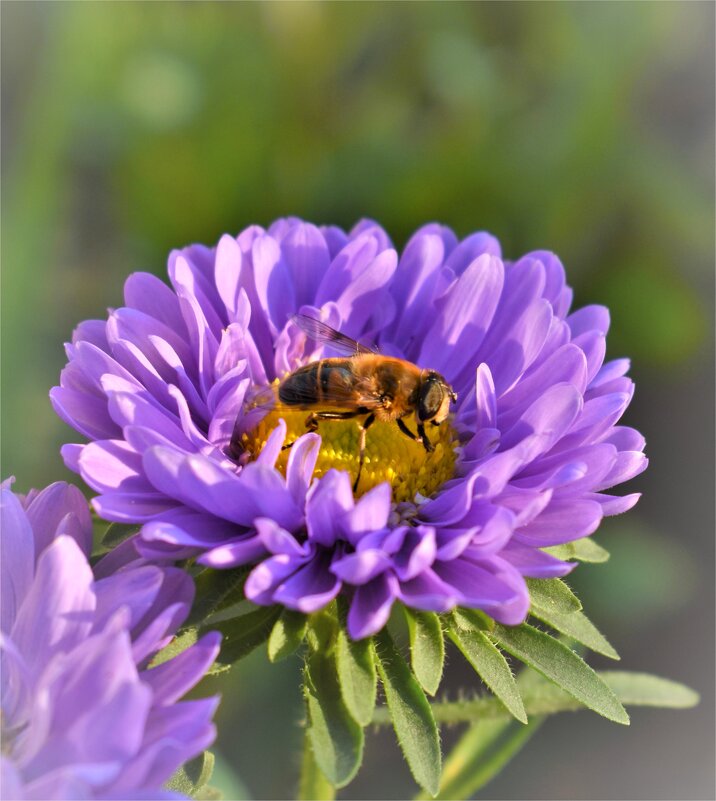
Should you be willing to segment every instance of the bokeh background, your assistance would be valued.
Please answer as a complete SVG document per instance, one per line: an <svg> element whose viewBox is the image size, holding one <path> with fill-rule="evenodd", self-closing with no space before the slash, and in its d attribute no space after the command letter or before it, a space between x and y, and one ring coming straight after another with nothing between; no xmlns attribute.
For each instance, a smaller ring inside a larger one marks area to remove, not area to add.
<svg viewBox="0 0 716 801"><path fill-rule="evenodd" d="M710 3L161 3L2 3L2 474L15 474L20 491L65 477L57 448L77 437L52 414L47 395L64 362L62 346L76 323L121 304L123 279L137 268L163 275L169 249L195 241L214 243L221 234L288 214L349 227L362 215L379 219L400 246L421 223L438 219L463 235L484 227L499 236L509 257L540 247L561 255L580 304L602 301L613 309L609 356L632 355L637 394L626 420L646 433L651 467L628 488L645 492L641 504L628 516L607 521L597 539L613 552L607 566L582 566L572 580L591 615L621 652L625 669L648 670L683 681L702 692L702 704L692 712L636 711L627 730L586 713L553 718L483 795L491 798L714 799L714 432L713 428L714 150L714 5ZM258 652L222 681L218 783L233 797L288 798L294 792L301 716L297 660L271 668ZM389 731L369 742L364 768L344 798L407 798L414 788ZM475 684L453 659L451 686Z"/></svg>

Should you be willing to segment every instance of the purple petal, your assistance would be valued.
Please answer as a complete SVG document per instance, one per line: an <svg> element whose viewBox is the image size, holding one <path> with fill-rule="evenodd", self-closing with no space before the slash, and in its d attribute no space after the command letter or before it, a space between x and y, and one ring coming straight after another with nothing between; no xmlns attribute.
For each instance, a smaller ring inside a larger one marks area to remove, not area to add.
<svg viewBox="0 0 716 801"><path fill-rule="evenodd" d="M473 359L494 315L504 282L504 270L501 260L486 254L473 261L448 292L445 302L425 337L418 363L442 371L448 380L452 380Z"/></svg>
<svg viewBox="0 0 716 801"><path fill-rule="evenodd" d="M210 460L197 454L185 454L167 447L155 447L148 450L143 457L144 468L149 479L157 489L198 511L205 511L240 525L250 526L256 517L270 515L286 528L291 529L300 521L300 513L291 498L280 475L272 469L257 463L251 463L244 468L238 477L223 469Z"/></svg>
<svg viewBox="0 0 716 801"><path fill-rule="evenodd" d="M567 575L577 566L576 562L565 562L536 548L510 544L502 552L500 556L514 566L524 576L534 578L546 578L561 577Z"/></svg>
<svg viewBox="0 0 716 801"><path fill-rule="evenodd" d="M641 493L635 493L624 496L615 496L603 494L589 494L585 497L600 504L604 516L612 516L624 513L635 506L641 496Z"/></svg>
<svg viewBox="0 0 716 801"><path fill-rule="evenodd" d="M433 569L427 569L417 577L407 582L401 582L396 596L409 607L427 611L444 612L454 607L459 601L461 596L455 588L446 583L437 575Z"/></svg>
<svg viewBox="0 0 716 801"><path fill-rule="evenodd" d="M486 232L477 232L472 234L458 244L451 252L446 262L446 266L459 276L463 274L470 265L481 256L486 254L501 260L502 255L499 241L493 236Z"/></svg>
<svg viewBox="0 0 716 801"><path fill-rule="evenodd" d="M0 518L2 533L0 540L0 562L3 568L2 580L0 584L1 602L1 621L0 630L4 633L9 633L24 599L31 585L35 567L35 551L33 531L27 516L17 496L8 489L0 489Z"/></svg>
<svg viewBox="0 0 716 801"><path fill-rule="evenodd" d="M154 690L154 704L167 705L172 704L181 698L201 679L215 659L218 653L221 641L221 635L217 632L210 632L197 641L194 645L179 654L170 660L144 672L141 679Z"/></svg>
<svg viewBox="0 0 716 801"><path fill-rule="evenodd" d="M125 523L141 523L148 522L157 516L175 508L177 504L171 501L162 492L150 493L114 493L98 496L91 501L92 505L100 516L109 521Z"/></svg>
<svg viewBox="0 0 716 801"><path fill-rule="evenodd" d="M392 564L390 557L383 551L375 549L366 549L350 554L332 562L330 569L340 580L352 585L362 585L372 580L378 575L388 569Z"/></svg>
<svg viewBox="0 0 716 801"><path fill-rule="evenodd" d="M161 322L165 326L183 337L187 334L177 297L170 288L154 275L143 272L135 272L128 277L124 286L124 292L125 302L127 306Z"/></svg>
<svg viewBox="0 0 716 801"><path fill-rule="evenodd" d="M282 253L291 275L296 294L296 304L299 306L313 302L319 285L329 266L330 257L324 237L314 225L299 223L291 228L281 244Z"/></svg>
<svg viewBox="0 0 716 801"><path fill-rule="evenodd" d="M260 540L267 551L275 555L284 554L298 558L311 555L307 545L300 545L294 536L289 532L277 525L274 520L267 518L256 518L255 525Z"/></svg>
<svg viewBox="0 0 716 801"><path fill-rule="evenodd" d="M143 473L141 456L123 440L101 440L89 443L83 450L79 460L80 474L90 487L100 493L111 493L115 491L128 493L137 492L142 493L151 492L153 488L146 479Z"/></svg>
<svg viewBox="0 0 716 801"><path fill-rule="evenodd" d="M274 593L277 587L287 578L297 571L311 556L306 556L298 558L283 554L266 559L255 567L249 575L245 584L244 591L246 598L257 604L268 605L274 603Z"/></svg>
<svg viewBox="0 0 716 801"><path fill-rule="evenodd" d="M582 396L572 384L561 384L552 387L534 401L530 407L522 414L520 420L502 435L500 448L509 449L530 435L535 434L540 437L540 449L544 452L551 448L569 428L582 408Z"/></svg>
<svg viewBox="0 0 716 801"><path fill-rule="evenodd" d="M466 605L482 609L497 620L508 625L517 625L525 619L529 606L529 594L522 577L513 566L497 557L475 562L461 558L448 562L438 562L434 569L438 576L457 591Z"/></svg>
<svg viewBox="0 0 716 801"><path fill-rule="evenodd" d="M615 463L607 475L592 489L597 490L606 489L629 480L644 471L648 465L648 460L642 452L622 451L617 456Z"/></svg>
<svg viewBox="0 0 716 801"><path fill-rule="evenodd" d="M597 528L603 515L601 507L598 503L590 500L571 499L561 500L553 498L548 507L528 525L517 530L514 536L519 543L541 547L560 544L578 539L593 533Z"/></svg>
<svg viewBox="0 0 716 801"><path fill-rule="evenodd" d="M86 559L75 540L63 535L55 540L39 555L34 579L18 612L11 634L12 639L21 653L31 654L33 659L30 669L35 675L39 673L55 652L84 639L90 633L96 600L91 588L93 576Z"/></svg>
<svg viewBox="0 0 716 801"><path fill-rule="evenodd" d="M354 504L350 478L348 473L331 469L318 481L314 483L308 493L306 505L306 520L310 541L327 546L332 546L336 539L338 532L338 523L345 514L353 509Z"/></svg>
<svg viewBox="0 0 716 801"><path fill-rule="evenodd" d="M315 612L327 605L337 595L341 588L341 581L330 572L331 554L327 551L317 553L311 560L278 586L274 594L274 600L290 608L307 614Z"/></svg>
<svg viewBox="0 0 716 801"><path fill-rule="evenodd" d="M347 512L341 523L341 529L352 544L356 544L365 534L380 530L386 526L390 512L392 495L390 483L384 482L374 487L366 493L355 503L355 507Z"/></svg>
<svg viewBox="0 0 716 801"><path fill-rule="evenodd" d="M291 448L286 470L286 482L290 493L296 503L302 507L306 497L320 449L321 441L320 435L313 433L308 433L298 438Z"/></svg>
<svg viewBox="0 0 716 801"><path fill-rule="evenodd" d="M573 339L585 333L595 331L600 333L605 336L609 330L610 320L609 310L605 307L600 305L589 305L578 310L567 317L566 321L570 328Z"/></svg>
<svg viewBox="0 0 716 801"><path fill-rule="evenodd" d="M396 597L398 588L397 582L393 576L383 573L372 581L356 589L349 611L347 621L348 631L352 639L358 640L376 633L384 627L388 620L393 603Z"/></svg>
<svg viewBox="0 0 716 801"><path fill-rule="evenodd" d="M294 287L289 269L282 257L279 245L271 236L266 235L257 238L253 243L252 252L256 290L260 306L268 315L268 321L274 335L283 328L296 306Z"/></svg>

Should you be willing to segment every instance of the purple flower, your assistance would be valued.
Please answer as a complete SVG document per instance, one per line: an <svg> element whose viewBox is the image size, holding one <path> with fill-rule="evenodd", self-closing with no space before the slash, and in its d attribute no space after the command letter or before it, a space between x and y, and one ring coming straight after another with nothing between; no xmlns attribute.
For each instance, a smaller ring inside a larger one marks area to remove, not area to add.
<svg viewBox="0 0 716 801"><path fill-rule="evenodd" d="M551 252L533 252L513 263L503 261L497 240L481 232L459 242L450 230L432 223L417 231L399 257L383 229L366 220L349 233L289 219L222 238L215 249L193 246L170 254L171 289L150 274L132 274L125 287L126 306L111 312L108 320L81 323L68 347L69 362L51 396L59 415L92 441L63 448L64 459L99 494L93 505L106 519L144 523L137 547L146 558L197 557L203 564L223 568L256 563L245 588L249 598L260 604L280 603L307 613L320 609L341 591L350 598L349 631L358 638L381 629L396 598L415 609L443 611L459 604L479 608L505 624L519 624L526 616L530 601L524 578L563 576L573 568L543 550L594 533L602 517L629 510L639 495L615 496L602 493L645 469L644 438L634 429L616 425L633 395L627 359L604 362L609 313L599 305L569 313L572 295L559 260ZM357 456L355 421L321 422L318 434L303 434L306 411L261 405L268 386L305 363L333 353L312 343L290 317L297 312L316 317L348 335L446 376L460 397L449 422L429 432L436 447L432 455L400 433L394 424L375 424L368 433L366 465L356 499L351 491Z"/></svg>
<svg viewBox="0 0 716 801"><path fill-rule="evenodd" d="M218 699L178 701L204 674L218 652L218 635L211 633L173 659L150 669L148 660L166 643L189 610L193 596L193 581L181 570L147 565L128 568L97 581L87 560L91 541L91 523L86 503L79 490L61 482L21 499L4 486L0 491L2 519L2 611L0 636L2 667L2 797L7 799L164 798L181 797L161 789L177 768L209 745L216 735L211 719Z"/></svg>

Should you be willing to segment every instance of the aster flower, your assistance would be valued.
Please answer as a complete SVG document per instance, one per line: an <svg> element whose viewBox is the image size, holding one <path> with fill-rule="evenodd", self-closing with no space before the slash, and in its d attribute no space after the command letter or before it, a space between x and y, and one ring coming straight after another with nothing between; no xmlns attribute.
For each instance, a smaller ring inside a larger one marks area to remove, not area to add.
<svg viewBox="0 0 716 801"><path fill-rule="evenodd" d="M21 498L4 485L1 492L2 530L2 625L0 638L2 663L2 798L22 799L131 798L179 798L161 787L181 764L200 753L216 736L211 719L218 700L214 698L179 702L180 698L201 679L218 652L218 635L210 634L177 657L153 668L147 667L152 656L165 645L190 608L194 591L192 581L182 570L145 565L128 568L102 578L95 578L87 559L91 542L91 523L86 503L79 490L60 482Z"/></svg>
<svg viewBox="0 0 716 801"><path fill-rule="evenodd" d="M348 233L289 219L222 238L215 249L196 245L170 254L170 288L150 274L134 273L125 284L125 306L110 312L108 320L81 323L67 349L69 361L50 397L59 415L91 442L63 447L64 460L99 494L92 503L107 520L144 524L136 546L147 559L188 558L216 568L255 564L245 586L246 596L258 604L278 604L307 613L320 610L341 592L350 600L348 628L355 639L377 632L384 624L396 599L415 609L443 612L457 605L479 608L501 623L514 626L526 618L530 601L525 579L564 576L574 567L543 550L591 535L604 516L625 512L639 497L603 493L645 469L644 438L633 428L616 425L634 393L625 358L604 363L609 314L601 305L570 312L572 294L557 256L540 250L511 263L503 261L499 244L490 234L476 233L459 242L451 230L433 223L417 231L399 257L383 229L365 221ZM261 404L267 389L301 365L332 353L329 347L317 347L291 319L296 312L312 316L389 354L442 373L459 395L449 422L430 432L436 449L430 453L389 424L376 423L368 433L365 468L355 498L351 486L357 470L357 428L354 421L322 422L318 434L304 433L306 412Z"/></svg>

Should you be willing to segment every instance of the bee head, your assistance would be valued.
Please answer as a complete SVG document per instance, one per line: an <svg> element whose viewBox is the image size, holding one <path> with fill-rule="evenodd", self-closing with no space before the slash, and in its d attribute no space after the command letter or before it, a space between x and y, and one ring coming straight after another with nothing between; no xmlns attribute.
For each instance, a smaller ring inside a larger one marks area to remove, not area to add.
<svg viewBox="0 0 716 801"><path fill-rule="evenodd" d="M434 371L428 371L424 376L420 388L417 407L417 418L420 423L430 421L435 425L439 425L447 418L451 401L457 401L457 396L451 387L440 374Z"/></svg>

